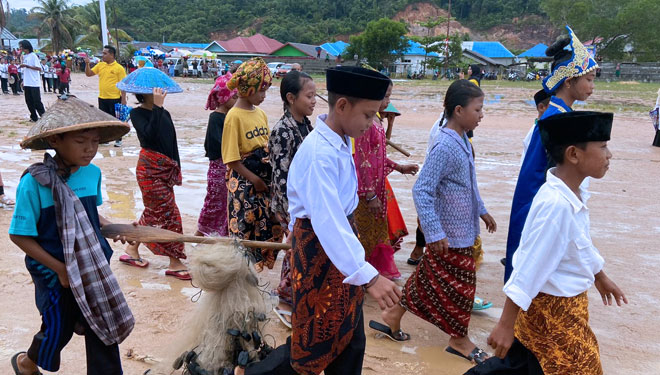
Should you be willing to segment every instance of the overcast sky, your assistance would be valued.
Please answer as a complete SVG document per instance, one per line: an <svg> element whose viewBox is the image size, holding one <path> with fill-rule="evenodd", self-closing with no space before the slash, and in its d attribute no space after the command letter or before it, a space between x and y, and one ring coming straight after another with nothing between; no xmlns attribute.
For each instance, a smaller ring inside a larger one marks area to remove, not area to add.
<svg viewBox="0 0 660 375"><path fill-rule="evenodd" d="M23 8L27 9L28 11L39 4L36 0L9 0L9 6L14 9ZM69 5L81 4L85 4L91 2L91 0L69 0Z"/></svg>

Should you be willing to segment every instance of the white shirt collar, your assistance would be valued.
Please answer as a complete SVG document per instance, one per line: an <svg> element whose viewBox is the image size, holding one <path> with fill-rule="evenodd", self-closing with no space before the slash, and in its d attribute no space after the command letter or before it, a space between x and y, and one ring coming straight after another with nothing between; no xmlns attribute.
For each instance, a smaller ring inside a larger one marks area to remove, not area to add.
<svg viewBox="0 0 660 375"><path fill-rule="evenodd" d="M548 170L546 174L546 183L555 189L571 204L573 208L575 213L576 213L583 209L588 209L587 204L586 204L591 195L581 184L580 189L580 195L581 199L567 186L565 182L553 174L556 168L557 167L553 167Z"/></svg>
<svg viewBox="0 0 660 375"><path fill-rule="evenodd" d="M322 136L332 145L338 150L342 150L342 148L347 148L350 143L350 138L345 135L344 139L340 136L327 125L325 121L329 115L323 114L318 116L316 122L315 129Z"/></svg>

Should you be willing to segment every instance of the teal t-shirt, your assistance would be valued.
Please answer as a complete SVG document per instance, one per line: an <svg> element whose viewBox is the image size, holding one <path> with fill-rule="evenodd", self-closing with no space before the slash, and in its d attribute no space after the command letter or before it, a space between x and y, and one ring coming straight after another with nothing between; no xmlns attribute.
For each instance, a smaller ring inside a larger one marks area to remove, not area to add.
<svg viewBox="0 0 660 375"><path fill-rule="evenodd" d="M30 174L26 173L21 179L16 192L16 203L8 234L33 237L45 251L58 260L64 263L63 248L58 231L54 204L51 190L39 184ZM96 165L91 164L80 168L68 178L67 184L79 198L85 209L91 223L95 230L105 257L109 260L112 254L112 249L100 232L100 225L97 207L102 204L102 194L101 185L102 177L100 169ZM47 290L60 287L56 273L30 257L26 256L26 266L34 281L37 292L37 305L40 309L47 300Z"/></svg>

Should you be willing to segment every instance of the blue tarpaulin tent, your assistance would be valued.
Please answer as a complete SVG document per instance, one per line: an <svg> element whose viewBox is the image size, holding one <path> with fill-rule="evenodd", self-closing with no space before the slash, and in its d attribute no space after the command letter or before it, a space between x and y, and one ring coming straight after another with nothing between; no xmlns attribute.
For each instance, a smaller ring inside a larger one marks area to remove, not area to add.
<svg viewBox="0 0 660 375"><path fill-rule="evenodd" d="M350 44L342 41L336 41L338 42L330 43L326 43L322 45L321 44L321 48L327 52L329 54L333 56L338 56L342 55Z"/></svg>
<svg viewBox="0 0 660 375"><path fill-rule="evenodd" d="M547 57L545 53L545 52L548 47L548 46L542 43L540 43L524 52L519 55L518 56L518 57L523 58L545 58Z"/></svg>

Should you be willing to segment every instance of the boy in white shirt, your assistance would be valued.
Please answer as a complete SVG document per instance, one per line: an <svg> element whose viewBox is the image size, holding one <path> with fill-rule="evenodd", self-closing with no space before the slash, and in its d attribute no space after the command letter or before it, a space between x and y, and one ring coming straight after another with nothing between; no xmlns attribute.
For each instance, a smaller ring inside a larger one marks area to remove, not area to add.
<svg viewBox="0 0 660 375"><path fill-rule="evenodd" d="M317 375L322 372L326 375L361 375L366 342L364 331L362 305L365 292L371 295L383 310L400 302L401 291L393 282L379 275L378 271L366 261L364 249L358 239L352 213L357 208L357 173L351 151L351 138L360 137L370 128L391 81L378 72L358 67L337 67L326 70L326 78L329 95L329 114L318 116L315 128L305 139L292 162L287 180L292 246L291 258L293 299L292 334L285 344L277 348L263 360L235 370L235 375Z"/></svg>
<svg viewBox="0 0 660 375"><path fill-rule="evenodd" d="M535 196L525 223L520 244L513 258L513 271L503 290L507 296L502 316L487 341L494 348L496 356L466 373L471 375L498 374L532 374L541 373L547 375L578 374L603 375L597 340L588 323L588 303L587 290L594 284L606 305L627 303L626 297L614 282L609 279L603 270L604 260L592 243L589 232L590 220L586 203L590 195L581 183L589 176L600 180L606 173L612 156L606 145L610 138L613 115L609 113L577 111L554 115L538 122L540 134L545 148L557 166L548 170L546 182Z"/></svg>

